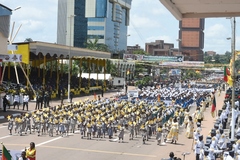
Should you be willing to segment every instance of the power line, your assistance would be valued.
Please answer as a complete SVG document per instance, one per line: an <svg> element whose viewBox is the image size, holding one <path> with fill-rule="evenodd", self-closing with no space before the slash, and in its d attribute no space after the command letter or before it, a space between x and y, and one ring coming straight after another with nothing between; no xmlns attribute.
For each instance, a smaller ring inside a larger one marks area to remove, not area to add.
<svg viewBox="0 0 240 160"><path fill-rule="evenodd" d="M135 26L133 22L130 20L130 22L132 25L134 29L138 35L140 39L141 39L144 44L145 44L145 43L144 39L142 35Z"/></svg>

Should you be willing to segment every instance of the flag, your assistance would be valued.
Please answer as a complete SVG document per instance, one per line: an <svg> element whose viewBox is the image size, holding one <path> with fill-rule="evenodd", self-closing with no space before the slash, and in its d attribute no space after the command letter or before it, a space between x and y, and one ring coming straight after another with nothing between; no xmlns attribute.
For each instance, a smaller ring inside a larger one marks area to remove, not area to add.
<svg viewBox="0 0 240 160"><path fill-rule="evenodd" d="M228 82L228 77L230 76L230 72L226 66L224 66L224 78L223 78L225 82Z"/></svg>
<svg viewBox="0 0 240 160"><path fill-rule="evenodd" d="M232 86L233 81L231 77L231 75L229 70L225 65L224 68L224 78L223 78L225 82L226 82L230 85L228 86Z"/></svg>
<svg viewBox="0 0 240 160"><path fill-rule="evenodd" d="M214 95L212 106L211 111L211 112L213 119L215 117L216 105L216 100Z"/></svg>
<svg viewBox="0 0 240 160"><path fill-rule="evenodd" d="M2 160L11 160L12 158L11 154L10 154L3 144L2 145Z"/></svg>

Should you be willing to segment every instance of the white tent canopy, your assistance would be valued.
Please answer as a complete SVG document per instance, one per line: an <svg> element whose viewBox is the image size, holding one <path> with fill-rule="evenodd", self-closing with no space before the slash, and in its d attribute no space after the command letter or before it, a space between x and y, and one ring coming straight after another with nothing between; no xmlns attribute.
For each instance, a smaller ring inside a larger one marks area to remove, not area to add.
<svg viewBox="0 0 240 160"><path fill-rule="evenodd" d="M96 81L97 77L97 73L90 73L90 79L95 79ZM84 78L88 79L89 77L89 73L82 73L81 77ZM104 74L100 74L99 72L98 76L98 80L104 80ZM106 74L106 80L109 80L111 78L111 74ZM78 74L78 78L80 75L81 74Z"/></svg>

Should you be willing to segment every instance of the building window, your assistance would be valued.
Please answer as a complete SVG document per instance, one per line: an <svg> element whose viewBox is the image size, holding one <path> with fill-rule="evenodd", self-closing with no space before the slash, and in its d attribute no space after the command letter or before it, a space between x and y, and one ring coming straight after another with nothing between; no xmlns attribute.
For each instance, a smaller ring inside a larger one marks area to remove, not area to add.
<svg viewBox="0 0 240 160"><path fill-rule="evenodd" d="M104 26L88 26L88 30L104 30Z"/></svg>
<svg viewBox="0 0 240 160"><path fill-rule="evenodd" d="M107 9L107 0L96 0L96 17L106 17Z"/></svg>
<svg viewBox="0 0 240 160"><path fill-rule="evenodd" d="M104 39L104 35L88 35L88 39Z"/></svg>
<svg viewBox="0 0 240 160"><path fill-rule="evenodd" d="M103 18L88 18L88 22L104 22L105 19Z"/></svg>

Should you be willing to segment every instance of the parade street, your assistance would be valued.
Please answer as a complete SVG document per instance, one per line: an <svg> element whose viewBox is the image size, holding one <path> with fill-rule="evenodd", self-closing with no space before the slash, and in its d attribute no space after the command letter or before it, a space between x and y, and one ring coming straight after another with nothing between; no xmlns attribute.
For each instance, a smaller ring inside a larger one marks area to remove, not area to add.
<svg viewBox="0 0 240 160"><path fill-rule="evenodd" d="M54 137L50 137L46 132L46 135L37 136L37 133L28 134L21 136L14 133L10 136L7 126L8 123L2 123L0 126L0 142L3 142L7 149L12 150L22 150L29 147L29 142L35 142L36 146L36 156L38 160L62 160L66 159L77 160L81 159L92 160L131 160L135 159L140 160L161 160L161 158L168 158L171 151L174 152L175 156L183 159L182 153L186 152L190 152L190 155L186 155L185 160L191 160L195 159L195 155L192 149L193 145L193 140L185 137L185 131L184 127L181 127L179 137L177 144L172 144L168 143L158 146L155 136L150 139L144 144L142 143L142 139L140 135L132 140L129 140L129 132L125 129L124 142L118 143L117 138L117 134L113 134L113 139L109 140L108 137L98 140L97 138L93 138L90 140L85 139L81 139L80 135L79 130L73 134L72 132L67 136L58 136L54 133ZM201 133L204 137L204 141L212 128L213 128L215 118L212 118L211 113L211 106L207 108L204 114L204 120L202 123L202 129ZM222 108L224 97L225 92L222 92L219 97L216 93L217 110ZM85 98L94 99L93 95L87 96L78 98L74 98L75 103L77 101L87 99ZM35 106L35 102L29 102L30 110L34 110ZM51 106L60 104L60 101L52 101ZM114 93L105 93L104 96L110 98ZM195 104L191 109L190 113L194 112L196 108ZM1 115L4 112L0 112Z"/></svg>

